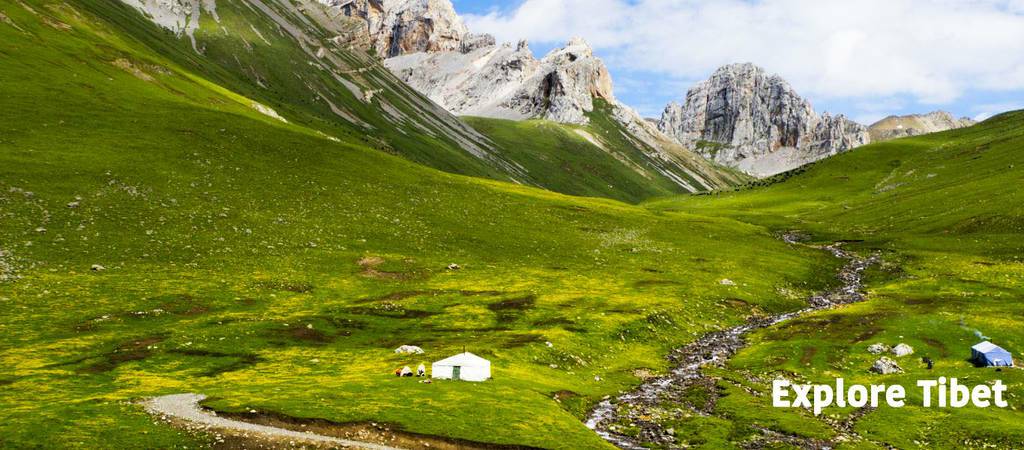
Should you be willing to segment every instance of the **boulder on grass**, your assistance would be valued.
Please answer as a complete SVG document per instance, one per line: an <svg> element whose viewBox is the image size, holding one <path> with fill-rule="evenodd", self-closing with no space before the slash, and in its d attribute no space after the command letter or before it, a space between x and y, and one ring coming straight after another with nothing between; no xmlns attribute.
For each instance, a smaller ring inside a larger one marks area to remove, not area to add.
<svg viewBox="0 0 1024 450"><path fill-rule="evenodd" d="M884 375L902 373L903 369L897 364L897 362L887 357L883 357L876 361L870 370L875 373Z"/></svg>
<svg viewBox="0 0 1024 450"><path fill-rule="evenodd" d="M890 350L889 346L881 343L877 343L869 346L867 351L872 354L880 354L888 352Z"/></svg>
<svg viewBox="0 0 1024 450"><path fill-rule="evenodd" d="M914 352L913 348L907 344L901 343L892 349L892 353L897 357L901 357L913 354Z"/></svg>
<svg viewBox="0 0 1024 450"><path fill-rule="evenodd" d="M423 354L424 350L417 346L403 345L393 351L397 354Z"/></svg>

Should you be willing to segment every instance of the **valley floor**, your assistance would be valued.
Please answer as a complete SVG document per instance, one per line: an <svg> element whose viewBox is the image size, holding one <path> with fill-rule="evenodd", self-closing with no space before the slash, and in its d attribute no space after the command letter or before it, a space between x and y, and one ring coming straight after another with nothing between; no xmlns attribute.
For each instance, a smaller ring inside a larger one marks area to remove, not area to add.
<svg viewBox="0 0 1024 450"><path fill-rule="evenodd" d="M734 192L660 198L637 205L603 199L574 197L508 183L445 173L410 162L339 126L337 138L305 123L281 121L254 108L251 100L210 79L229 80L220 67L197 69L156 49L165 37L148 28L127 34L89 11L124 12L113 3L30 0L0 7L0 176L0 448L191 448L223 445L214 433L190 432L153 419L139 401L191 391L209 396L203 405L235 419L252 413L282 422L385 428L444 441L560 449L611 447L583 423L594 405L673 369L668 355L708 334L805 307L808 296L834 287L842 261L826 252L781 240L786 232L800 231L811 244L847 241L843 248L863 256L879 254L883 263L864 272L868 301L815 313L754 333L727 366L704 369L705 382L681 394L701 415L670 404L652 421L673 432L666 446L743 447L770 433L826 441L838 437L829 421L848 421L864 440L840 443L844 448L906 448L1017 447L1024 439L1020 406L1024 373L973 368L966 360L979 332L1012 351L1024 350L1024 198L1021 190L1024 113L1009 113L968 129L872 145ZM1010 385L1010 409L880 409L868 412L829 408L822 419L803 411L771 409L765 393L774 377L823 382L842 376L854 382L901 382L942 374L982 383L998 378ZM492 361L493 381L421 383L392 375L396 368L439 360L466 349ZM904 374L875 376L868 344L912 345L917 353L900 361ZM400 345L421 345L424 355L395 354ZM933 371L917 363L923 355L937 362ZM412 149L427 159L431 145ZM184 39L176 52L193 52Z"/></svg>

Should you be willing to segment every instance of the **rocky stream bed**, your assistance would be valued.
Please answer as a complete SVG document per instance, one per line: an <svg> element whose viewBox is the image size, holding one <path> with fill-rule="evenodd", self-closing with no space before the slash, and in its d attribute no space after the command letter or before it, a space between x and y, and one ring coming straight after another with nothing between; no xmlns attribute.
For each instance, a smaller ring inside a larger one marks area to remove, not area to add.
<svg viewBox="0 0 1024 450"><path fill-rule="evenodd" d="M837 275L840 286L809 298L807 308L790 313L752 318L745 324L703 335L694 342L672 352L668 358L674 368L668 375L649 380L634 390L613 399L606 399L599 403L587 419L586 425L615 446L625 449L645 449L649 446L671 448L676 444L673 430L666 429L653 418L659 415L655 412L665 404L684 405L692 414L712 415L716 397L700 408L690 405L683 398L688 389L701 386L709 387L713 393L718 380L704 374L702 369L709 366L723 367L730 358L746 345L746 336L753 331L770 327L797 317L813 312L862 301L865 297L862 280L864 270L879 261L878 255L865 258L843 249L841 242L821 247L846 262ZM745 444L756 449L777 442L803 448L831 448L835 443L779 433L768 429L761 429L762 436ZM851 422L868 411L855 412L847 421L828 422L836 431L840 439L856 439ZM788 243L799 245L799 236L788 234L782 238ZM628 435L619 432L623 423L629 424L630 429L640 431Z"/></svg>

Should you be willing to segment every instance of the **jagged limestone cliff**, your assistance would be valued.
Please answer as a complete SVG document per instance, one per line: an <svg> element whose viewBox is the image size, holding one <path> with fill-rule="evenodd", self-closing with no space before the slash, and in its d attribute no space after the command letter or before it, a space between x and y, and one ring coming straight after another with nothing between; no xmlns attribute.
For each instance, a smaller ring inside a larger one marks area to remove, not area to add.
<svg viewBox="0 0 1024 450"><path fill-rule="evenodd" d="M690 89L684 104L672 103L666 107L658 128L684 145L719 163L734 167L754 176L770 176L869 143L870 139L865 127L841 115L817 114L808 101L799 96L785 80L750 63L728 65L719 69L708 79Z"/></svg>

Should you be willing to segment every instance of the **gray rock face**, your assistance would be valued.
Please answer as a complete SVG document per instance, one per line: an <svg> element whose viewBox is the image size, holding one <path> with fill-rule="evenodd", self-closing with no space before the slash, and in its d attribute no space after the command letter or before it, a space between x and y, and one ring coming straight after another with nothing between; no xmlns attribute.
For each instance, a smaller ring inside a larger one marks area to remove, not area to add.
<svg viewBox="0 0 1024 450"><path fill-rule="evenodd" d="M369 41L379 56L386 58L418 52L464 51L463 42L470 43L469 50L479 47L481 42L487 42L488 36L471 35L449 0L316 0L337 11L342 15L364 21Z"/></svg>
<svg viewBox="0 0 1024 450"><path fill-rule="evenodd" d="M885 375L902 373L903 369L899 366L897 362L887 357L882 357L874 363L870 370L875 373Z"/></svg>
<svg viewBox="0 0 1024 450"><path fill-rule="evenodd" d="M593 100L599 98L615 104L611 78L603 62L594 56L591 48L585 41L577 38L537 61L524 40L514 47L510 44L477 46L470 42L464 47L471 50L465 53L453 52L418 53L388 59L385 63L399 78L455 114L511 119L542 118L564 123L584 124L588 121L586 114L594 110Z"/></svg>
<svg viewBox="0 0 1024 450"><path fill-rule="evenodd" d="M170 30L179 35L185 33L191 35L198 27L201 14L201 3L197 0L122 0L125 4L134 7L149 17L153 22Z"/></svg>
<svg viewBox="0 0 1024 450"><path fill-rule="evenodd" d="M215 20L219 21L216 9L216 0L120 0L124 3L135 8L155 23L173 32L178 36L185 35L189 38L196 53L200 52L195 39L195 32L199 29L201 16L205 13L211 15Z"/></svg>
<svg viewBox="0 0 1024 450"><path fill-rule="evenodd" d="M910 346L904 343L901 343L896 346L892 348L892 353L898 357L902 357L910 355L914 353L914 349Z"/></svg>
<svg viewBox="0 0 1024 450"><path fill-rule="evenodd" d="M926 134L967 127L976 124L974 120L966 118L955 119L950 113L943 111L936 111L921 115L889 116L871 125L869 129L873 142Z"/></svg>
<svg viewBox="0 0 1024 450"><path fill-rule="evenodd" d="M662 176L690 192L709 189L722 179L719 171L659 131L656 125L644 119L634 110L618 102L614 96L611 77L606 67L584 40L576 38L539 60L534 56L527 43L493 45L493 38L479 35L468 35L459 51L419 52L386 59L384 64L399 78L453 114L516 120L539 118L568 124L587 125L590 121L589 115L603 103L604 112L620 128L618 133L643 153L645 166L635 165L619 154L617 149L606 147L602 138L590 131L580 129L575 132L606 152L612 153L626 165L647 176Z"/></svg>
<svg viewBox="0 0 1024 450"><path fill-rule="evenodd" d="M891 350L889 346L881 343L871 344L867 349L867 351L872 354L880 354L889 352Z"/></svg>
<svg viewBox="0 0 1024 450"><path fill-rule="evenodd" d="M735 167L754 176L771 176L867 143L871 140L865 127L842 116L817 115L808 101L799 96L783 78L767 73L761 68L748 63L730 65L720 68L708 79L690 89L684 104L673 103L667 106L657 128L706 157L724 165Z"/></svg>

